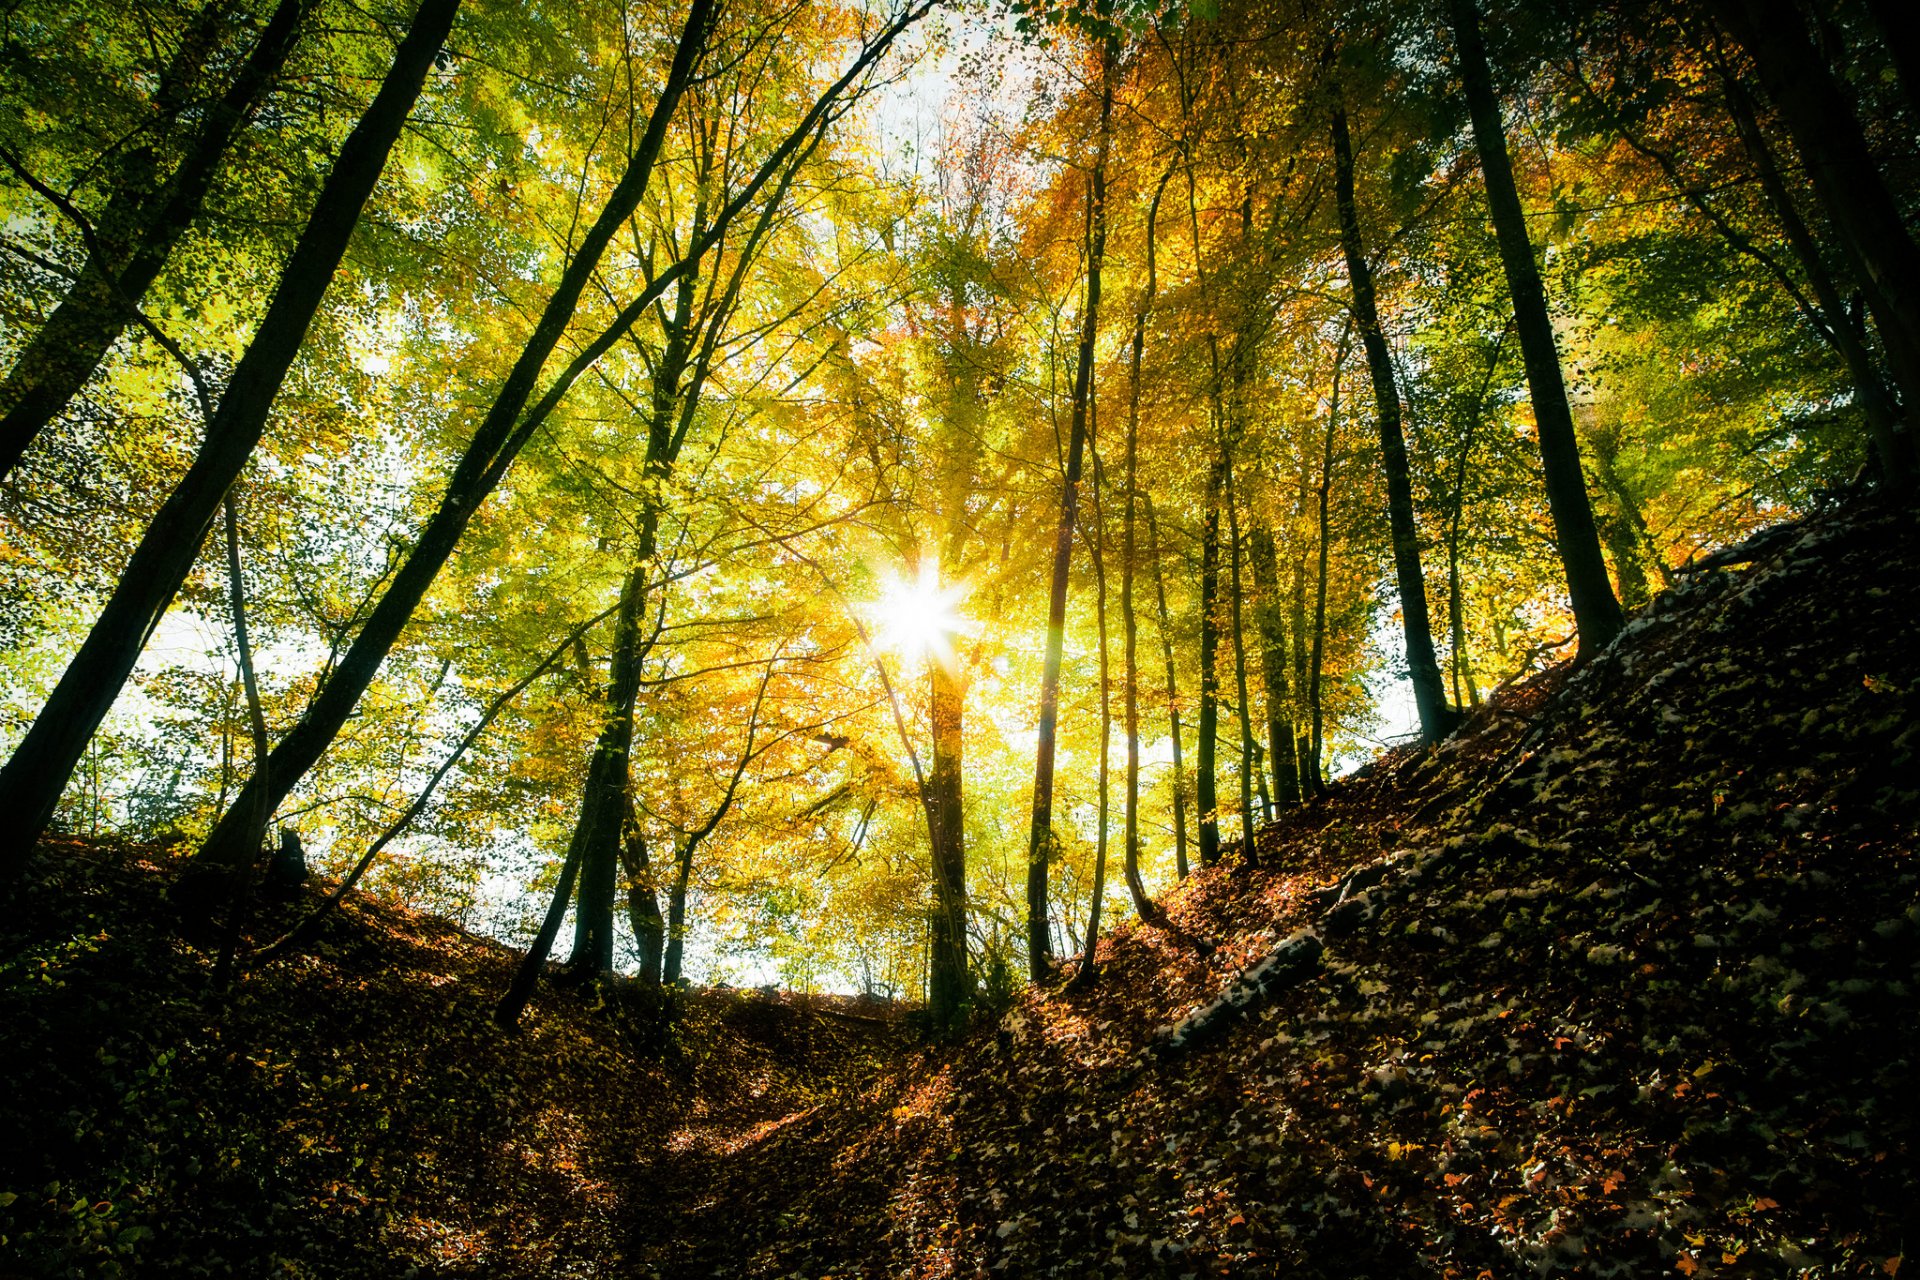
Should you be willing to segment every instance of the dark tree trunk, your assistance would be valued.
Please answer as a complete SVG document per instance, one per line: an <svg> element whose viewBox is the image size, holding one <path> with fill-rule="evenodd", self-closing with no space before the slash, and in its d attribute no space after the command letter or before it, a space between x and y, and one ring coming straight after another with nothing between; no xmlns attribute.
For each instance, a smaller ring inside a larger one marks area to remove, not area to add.
<svg viewBox="0 0 1920 1280"><path fill-rule="evenodd" d="M661 984L665 929L650 852L628 796L621 853L624 871L627 878L628 915L639 957L639 978L648 986Z"/></svg>
<svg viewBox="0 0 1920 1280"><path fill-rule="evenodd" d="M1274 796L1282 807L1299 805L1301 794L1291 713L1291 692L1288 674L1287 640L1281 618L1276 552L1272 536L1264 522L1256 523L1250 533L1250 549L1256 594L1255 621L1261 644L1261 664L1265 686L1269 760L1273 775Z"/></svg>
<svg viewBox="0 0 1920 1280"><path fill-rule="evenodd" d="M1332 114L1332 137L1336 168L1336 192L1344 253L1349 273L1354 318L1368 360L1377 411L1377 424L1388 495L1388 514L1409 671L1423 740L1430 743L1443 738L1453 725L1433 646L1397 384L1391 358L1378 315L1372 273L1365 255L1354 194L1354 164L1345 111L1336 105Z"/></svg>
<svg viewBox="0 0 1920 1280"><path fill-rule="evenodd" d="M973 994L968 961L966 859L964 816L964 688L957 654L936 654L929 665L932 754L928 782L935 906L932 920L929 984L929 1012L937 1029L944 1031L957 1027Z"/></svg>
<svg viewBox="0 0 1920 1280"><path fill-rule="evenodd" d="M1087 435L1105 239L1105 166L1110 139L1112 43L1103 48L1101 114L1098 154L1090 176L1088 204L1088 276L1076 361L1066 461L1050 581L1048 627L1039 712L1034 794L1028 854L1027 901L1027 937L1031 978L1042 981L1051 969L1051 943L1048 898L1049 865L1053 851L1052 813L1058 704L1068 587L1083 454Z"/></svg>
<svg viewBox="0 0 1920 1280"><path fill-rule="evenodd" d="M1220 845L1216 785L1218 675L1220 520L1225 460L1216 456L1207 473L1202 536L1199 722L1195 786L1198 815L1198 848L1201 865L1208 868L1218 862Z"/></svg>
<svg viewBox="0 0 1920 1280"><path fill-rule="evenodd" d="M1867 8L1890 54L1905 96L1913 123L1920 124L1920 11L1908 0L1867 0Z"/></svg>
<svg viewBox="0 0 1920 1280"><path fill-rule="evenodd" d="M1096 954L1102 920L1105 891L1110 809L1110 758L1111 710L1105 553L1106 519L1104 511L1105 480L1096 440L1090 440L1094 474L1093 495L1094 518L1087 537L1095 579L1096 626L1099 657L1100 743L1097 776L1096 854L1088 925L1077 981L1090 981L1096 972Z"/></svg>
<svg viewBox="0 0 1920 1280"><path fill-rule="evenodd" d="M1580 461L1580 454L1543 286L1512 173L1500 105L1493 86L1474 0L1450 0L1458 60L1498 245L1513 304L1534 415L1548 501L1578 633L1578 658L1592 657L1612 641L1624 624L1623 613L1609 581Z"/></svg>
<svg viewBox="0 0 1920 1280"><path fill-rule="evenodd" d="M545 962L564 920L580 865L580 830L577 826L562 866L558 882L541 925L516 971L507 991L495 1007L494 1019L501 1027L510 1028L516 1025L534 991Z"/></svg>
<svg viewBox="0 0 1920 1280"><path fill-rule="evenodd" d="M1252 710L1249 695L1245 646L1244 587L1237 493L1232 456L1230 446L1226 461L1224 497L1228 518L1229 554L1228 561L1231 597L1230 624L1240 730L1240 762L1239 777L1241 832L1244 858L1253 858L1254 809L1253 802L1254 780L1260 773L1251 722Z"/></svg>
<svg viewBox="0 0 1920 1280"><path fill-rule="evenodd" d="M102 614L12 758L0 773L0 811L10 815L11 828L0 856L0 876L15 876L44 829L70 776L129 675L147 638L188 574L222 499L248 460L264 428L269 410L337 267L356 223L452 22L459 0L424 0L381 88L341 148L259 326L204 433L198 454L141 539ZM249 866L256 852L248 831L262 801L243 791L226 815L231 838L225 866L236 871Z"/></svg>
<svg viewBox="0 0 1920 1280"><path fill-rule="evenodd" d="M276 805L317 761L345 723L482 502L502 478L532 429L552 408L564 387L556 383L525 422L520 419L543 366L560 340L608 244L641 201L672 115L705 43L707 21L715 0L693 0L666 83L625 174L581 243L501 389L461 459L439 505L367 621L316 694L299 723L283 737L272 755L270 801ZM208 836L192 865L192 880L219 878L243 856L235 817L251 800L261 780L251 779ZM655 297L673 281L662 271L646 293ZM183 879L182 906L191 908L198 891Z"/></svg>
<svg viewBox="0 0 1920 1280"><path fill-rule="evenodd" d="M1123 865L1126 882L1137 914L1144 923L1163 925L1165 916L1146 891L1139 869L1139 767L1140 763L1139 688L1135 583L1137 565L1138 441L1140 382L1145 341L1145 326L1156 292L1156 261L1155 228L1160 201L1174 170L1168 169L1161 179L1149 207L1146 224L1147 249L1146 280L1135 322L1130 354L1128 413L1125 444L1121 606L1123 633L1124 722L1127 743L1125 816ZM1180 862L1184 864L1184 832L1180 833ZM1178 753L1177 712L1175 718L1175 759ZM1169 647L1169 685L1171 689L1171 651Z"/></svg>
<svg viewBox="0 0 1920 1280"><path fill-rule="evenodd" d="M1816 242L1791 195L1758 122L1751 102L1733 70L1723 68L1727 105L1772 210L1816 297L1822 332L1841 355L1853 379L1869 429L1889 479L1902 489L1911 485L1916 470L1915 441L1911 429L1903 429L1880 370L1823 259ZM1920 366L1910 362L1895 366L1907 405L1920 404ZM1843 255L1858 266L1858 254ZM1885 312L1882 304L1875 321Z"/></svg>
<svg viewBox="0 0 1920 1280"><path fill-rule="evenodd" d="M1310 716L1310 763L1307 778L1311 792L1317 796L1325 792L1323 756L1324 724L1322 695L1331 532L1329 521L1330 495L1340 400L1341 373L1347 349L1344 336L1334 363L1317 498L1317 538L1318 542L1315 609L1308 683L1308 705Z"/></svg>
<svg viewBox="0 0 1920 1280"><path fill-rule="evenodd" d="M1150 500L1144 497L1150 545L1148 555L1153 566L1159 634L1161 639L1166 676L1165 686L1170 728L1172 767L1172 801L1177 877L1184 880L1189 873L1186 796L1181 725L1174 648L1165 591L1164 572L1155 510Z"/></svg>
<svg viewBox="0 0 1920 1280"><path fill-rule="evenodd" d="M129 323L184 232L198 215L209 185L237 133L277 77L295 43L302 18L314 0L281 0L250 54L224 92L208 106L196 130L182 140L183 154L171 177L157 188L135 177L115 191L96 222L80 274L42 328L24 348L0 388L0 479L11 472L35 437L81 390ZM208 4L189 34L179 62L199 65L213 42L224 13L220 4ZM154 105L177 110L179 104L164 101L184 92L175 80L192 78L190 66L181 65L164 77Z"/></svg>
<svg viewBox="0 0 1920 1280"><path fill-rule="evenodd" d="M1295 558L1292 568L1291 617L1291 638L1293 665L1292 688L1297 699L1303 698L1308 681L1308 664L1306 592L1307 573L1304 555ZM1305 722L1293 717L1290 721L1292 729L1296 776L1302 799L1312 794L1311 773L1313 767L1311 737ZM1303 470L1302 493L1307 489Z"/></svg>
<svg viewBox="0 0 1920 1280"><path fill-rule="evenodd" d="M698 839L688 838L683 840L676 860L674 881L670 891L666 923L666 939L662 971L662 983L671 985L681 981L684 955L686 911L693 859Z"/></svg>
<svg viewBox="0 0 1920 1280"><path fill-rule="evenodd" d="M665 346L653 368L651 413L649 418L639 539L621 599L610 662L602 731L590 761L578 824L584 830L575 941L568 965L582 977L610 974L614 949L614 911L624 816L630 808L630 766L636 702L647 643L643 636L649 572L655 555L663 489L673 466L674 426L681 416L683 385L694 343L693 312L698 277L697 268L686 271L678 280L674 312L666 325Z"/></svg>
<svg viewBox="0 0 1920 1280"><path fill-rule="evenodd" d="M1712 9L1748 53L1796 148L1820 202L1845 245L1862 266L1870 302L1903 392L1913 384L1920 359L1920 254L1845 94L1808 35L1798 8L1788 0L1713 0Z"/></svg>

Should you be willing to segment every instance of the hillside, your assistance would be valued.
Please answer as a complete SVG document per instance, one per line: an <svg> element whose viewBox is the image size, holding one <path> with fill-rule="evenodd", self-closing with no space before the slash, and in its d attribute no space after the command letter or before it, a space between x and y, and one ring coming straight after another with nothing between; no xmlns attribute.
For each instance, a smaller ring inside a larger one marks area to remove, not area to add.
<svg viewBox="0 0 1920 1280"><path fill-rule="evenodd" d="M695 994L665 1044L647 1012L550 995L512 1038L485 1018L512 956L438 922L364 904L345 914L317 955L258 974L216 1015L198 1001L208 962L159 927L163 853L65 843L42 853L25 907L6 920L0 998L15 1064L0 1111L2 1275L473 1275L1867 1275L1896 1276L1920 1233L1914 1142L1920 936L1920 634L1920 544L1909 515L1860 506L1765 534L1664 594L1598 662L1503 692L1437 753L1396 752L1169 896L1174 931L1127 927L1102 944L1097 982L1036 993L953 1048L916 1049L886 1009L725 991ZM1172 1030L1274 953L1289 961L1200 1036Z"/></svg>

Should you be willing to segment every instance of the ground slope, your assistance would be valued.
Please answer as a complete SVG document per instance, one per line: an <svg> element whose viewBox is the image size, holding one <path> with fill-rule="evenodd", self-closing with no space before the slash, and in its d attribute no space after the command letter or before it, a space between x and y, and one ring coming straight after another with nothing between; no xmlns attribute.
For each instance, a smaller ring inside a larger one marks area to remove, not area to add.
<svg viewBox="0 0 1920 1280"><path fill-rule="evenodd" d="M635 1230L673 1229L675 1195L700 1179L699 1168L793 1117L867 1084L907 1041L896 1010L851 1001L719 991L684 996L670 1033L632 999L543 990L516 1034L502 1034L489 1017L517 955L433 918L364 902L347 906L311 954L269 967L238 984L229 1003L208 1004L209 958L174 937L161 892L174 867L166 851L67 841L44 848L23 901L0 926L0 1026L6 1030L6 1089L0 1092L0 1276L550 1277L613 1274ZM258 921L263 937L288 923L291 906Z"/></svg>
<svg viewBox="0 0 1920 1280"><path fill-rule="evenodd" d="M1914 856L1920 785L1920 545L1910 516L1857 507L1756 541L1748 561L1691 575L1588 670L1507 693L1439 753L1399 752L1325 801L1260 834L1254 859L1202 873L1171 901L1180 928L1221 945L1208 955L1161 931L1134 928L1102 945L1100 982L1085 990L1035 993L1001 1024L895 1080L885 1115L823 1112L744 1152L725 1172L738 1203L769 1208L734 1219L722 1266L646 1258L661 1274L1074 1275L1896 1275L1920 1238L1920 1184L1914 1161L1920 870ZM1325 944L1319 972L1245 1012L1205 1048L1166 1053L1166 1029L1301 929ZM1331 912L1325 889L1362 865L1379 881Z"/></svg>
<svg viewBox="0 0 1920 1280"><path fill-rule="evenodd" d="M1920 1234L1914 1148L1920 869L1913 861L1920 786L1920 546L1911 517L1860 506L1792 527L1688 578L1594 665L1504 692L1439 752L1399 751L1170 895L1173 931L1130 927L1104 943L1095 984L1035 992L957 1045L913 1049L886 1010L755 994L700 993L665 1042L647 1010L548 992L518 1036L502 1036L486 1018L514 957L443 923L367 904L349 910L314 955L250 976L225 1008L204 1002L208 961L164 928L165 854L70 843L45 850L23 901L0 922L0 1022L10 1038L0 1113L0 1275L452 1276L1505 1275L1897 1275ZM1310 937L1317 962L1215 1021L1211 1039L1179 1047L1168 1031L1242 982L1249 965Z"/></svg>

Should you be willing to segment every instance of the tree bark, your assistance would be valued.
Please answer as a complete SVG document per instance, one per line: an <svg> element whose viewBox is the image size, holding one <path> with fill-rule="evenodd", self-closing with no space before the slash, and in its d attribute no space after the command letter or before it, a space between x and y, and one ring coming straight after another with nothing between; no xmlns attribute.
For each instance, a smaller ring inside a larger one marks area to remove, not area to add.
<svg viewBox="0 0 1920 1280"><path fill-rule="evenodd" d="M1879 369L1824 262L1816 242L1789 191L1755 115L1750 99L1732 69L1721 67L1727 106L1773 212L1815 295L1823 322L1821 329L1848 367L1875 445L1890 481L1897 487L1910 488L1918 468L1913 431L1898 423L1898 412ZM1908 405L1920 404L1920 368L1910 363L1898 367L1901 388ZM1884 313L1884 304L1875 312L1876 324ZM1858 254L1848 253L1846 259L1858 264Z"/></svg>
<svg viewBox="0 0 1920 1280"><path fill-rule="evenodd" d="M1066 461L1051 571L1047 635L1039 713L1034 794L1028 853L1027 904L1027 938L1031 979L1043 981L1051 969L1051 931L1048 902L1049 864L1053 854L1052 812L1058 705L1067 599L1082 460L1087 433L1106 230L1105 207L1105 169L1111 134L1113 44L1108 40L1102 49L1101 108L1098 148L1089 181L1088 212L1088 276L1077 352Z"/></svg>
<svg viewBox="0 0 1920 1280"><path fill-rule="evenodd" d="M1920 254L1844 92L1810 38L1798 9L1788 0L1713 0L1711 8L1750 56L1802 160L1816 195L1842 241L1863 267L1869 302L1886 342L1896 377L1910 402L1920 360Z"/></svg>
<svg viewBox="0 0 1920 1280"><path fill-rule="evenodd" d="M1220 518L1225 460L1216 455L1207 472L1202 535L1199 738L1197 748L1195 789L1198 814L1198 850L1202 867L1211 867L1218 861L1220 845L1216 783L1218 674L1217 663L1219 636L1218 615L1219 603Z"/></svg>
<svg viewBox="0 0 1920 1280"><path fill-rule="evenodd" d="M1340 401L1340 382L1348 341L1344 334L1334 361L1318 491L1316 599L1308 687L1308 704L1310 715L1310 767L1307 772L1310 790L1315 797L1325 792L1323 756L1324 730L1322 692L1326 627L1327 593L1331 535L1329 517L1331 483Z"/></svg>
<svg viewBox="0 0 1920 1280"><path fill-rule="evenodd" d="M1265 686L1269 755L1276 801L1284 808L1300 804L1301 795L1290 706L1292 696L1288 676L1287 640L1281 618L1276 551L1271 533L1263 520L1255 523L1250 535L1250 550L1256 594L1255 623L1261 643L1261 665Z"/></svg>
<svg viewBox="0 0 1920 1280"><path fill-rule="evenodd" d="M1094 519L1086 534L1095 578L1096 628L1099 657L1100 742L1097 775L1096 854L1088 927L1077 980L1087 982L1096 974L1095 956L1099 939L1105 891L1110 809L1110 753L1111 715L1106 574L1104 548L1106 529L1104 506L1105 483L1096 438L1088 442L1093 461L1093 495Z"/></svg>
<svg viewBox="0 0 1920 1280"><path fill-rule="evenodd" d="M314 0L281 0L249 55L220 97L209 105L195 130L185 139L182 157L171 176L156 188L136 180L119 185L94 224L79 276L0 383L0 479L12 471L34 439L79 393L129 323L184 232L198 216L207 191L234 138L280 72L295 43L301 21ZM209 3L189 33L179 63L202 63L224 13L221 4ZM164 76L154 105L177 110L180 104L165 101L183 94L184 65Z"/></svg>
<svg viewBox="0 0 1920 1280"><path fill-rule="evenodd" d="M928 806L934 819L931 829L935 905L932 921L929 984L929 1011L937 1029L944 1031L956 1028L972 995L966 931L967 899L963 780L965 690L957 654L936 653L929 664L932 753L928 778Z"/></svg>
<svg viewBox="0 0 1920 1280"><path fill-rule="evenodd" d="M1147 319L1153 304L1157 285L1155 231L1161 199L1174 171L1171 167L1162 176L1149 206L1146 223L1146 279L1131 341L1128 412L1125 443L1121 607L1123 634L1124 721L1127 744L1123 872L1135 910L1143 922L1162 926L1165 917L1144 886L1139 867L1139 826L1138 822L1140 747L1137 624L1134 589L1137 563L1138 436L1141 376ZM1184 864L1184 832L1180 833L1180 862ZM1177 712L1175 716L1175 759L1178 752ZM1169 648L1169 685L1171 689L1171 652Z"/></svg>
<svg viewBox="0 0 1920 1280"><path fill-rule="evenodd" d="M1377 425L1388 496L1389 525L1405 638L1405 649L1423 741L1436 743L1452 729L1453 714L1448 707L1433 646L1425 583L1414 516L1410 470L1405 446L1397 381L1377 310L1372 272L1365 254L1355 200L1353 155L1344 107L1335 105L1332 115L1332 138L1336 167L1336 194L1344 254L1348 268L1354 319L1367 357L1377 411Z"/></svg>
<svg viewBox="0 0 1920 1280"><path fill-rule="evenodd" d="M1580 460L1580 455L1545 294L1513 176L1501 111L1483 43L1475 0L1450 0L1456 51L1500 255L1513 304L1534 415L1548 501L1578 634L1577 661L1592 657L1612 641L1624 625L1624 616L1608 578Z"/></svg>
<svg viewBox="0 0 1920 1280"><path fill-rule="evenodd" d="M341 149L252 341L236 366L192 465L162 506L139 543L101 616L0 776L0 811L12 815L13 826L0 853L0 877L14 878L49 821L66 783L131 671L149 634L189 573L220 503L259 441L269 410L336 270L354 227L452 23L459 0L424 0L382 86ZM255 854L247 833L261 800L243 791L228 812L228 868L246 868Z"/></svg>
<svg viewBox="0 0 1920 1280"><path fill-rule="evenodd" d="M1166 676L1165 688L1170 727L1172 766L1172 800L1177 878L1184 880L1189 873L1186 797L1181 726L1174 649L1165 590L1164 571L1155 509L1151 501L1143 495L1150 543L1148 554L1153 566L1159 633L1162 645Z"/></svg>
<svg viewBox="0 0 1920 1280"><path fill-rule="evenodd" d="M1253 801L1254 780L1260 773L1251 722L1252 712L1248 686L1245 644L1244 594L1240 526L1232 449L1227 447L1223 496L1228 518L1229 550L1228 562L1231 597L1230 624L1240 731L1240 763L1239 778L1242 855L1250 861L1253 857L1254 808Z"/></svg>

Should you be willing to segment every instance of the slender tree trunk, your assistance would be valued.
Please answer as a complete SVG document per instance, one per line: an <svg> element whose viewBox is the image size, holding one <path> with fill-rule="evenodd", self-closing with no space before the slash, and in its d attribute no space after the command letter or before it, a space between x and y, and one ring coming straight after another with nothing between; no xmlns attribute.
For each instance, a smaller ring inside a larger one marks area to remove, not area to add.
<svg viewBox="0 0 1920 1280"><path fill-rule="evenodd" d="M939 652L929 662L932 756L928 779L929 807L935 820L930 828L935 901L932 921L928 1008L937 1030L957 1029L973 992L968 960L966 858L963 787L965 686L957 654Z"/></svg>
<svg viewBox="0 0 1920 1280"><path fill-rule="evenodd" d="M1138 702L1137 620L1134 593L1137 562L1136 530L1138 487L1137 450L1141 375L1147 318L1154 302L1156 287L1155 229L1160 202L1174 169L1169 168L1162 176L1149 207L1146 224L1147 251L1146 282L1136 315L1130 355L1128 413L1125 444L1121 607L1123 631L1124 715L1127 750L1123 868L1128 890L1140 920L1157 926L1164 924L1164 915L1145 889L1139 866L1139 790L1140 736ZM1182 832L1180 861L1184 864L1184 836ZM1176 712L1175 754L1178 750ZM1169 674L1171 678L1171 653L1169 649Z"/></svg>
<svg viewBox="0 0 1920 1280"><path fill-rule="evenodd" d="M1218 643L1220 511L1223 491L1224 459L1216 456L1207 473L1202 536L1199 739L1197 749L1195 790L1198 813L1198 843L1201 866L1210 868L1218 861L1220 846L1216 784L1218 674L1217 669Z"/></svg>
<svg viewBox="0 0 1920 1280"><path fill-rule="evenodd" d="M563 923L567 908L571 901L580 863L580 828L576 827L547 911L506 992L495 1007L494 1018L498 1025L509 1029L516 1025L534 991L548 955Z"/></svg>
<svg viewBox="0 0 1920 1280"><path fill-rule="evenodd" d="M1580 453L1543 286L1512 173L1501 110L1488 65L1475 0L1450 0L1456 51L1498 245L1513 304L1534 414L1547 495L1578 633L1577 659L1589 658L1605 647L1624 626L1623 613L1609 581L1580 461Z"/></svg>
<svg viewBox="0 0 1920 1280"><path fill-rule="evenodd" d="M1337 104L1332 114L1332 136L1336 167L1336 192L1344 253L1348 268L1355 323L1361 335L1373 384L1383 468L1387 484L1389 524L1402 614L1406 654L1423 741L1434 743L1451 731L1453 715L1447 705L1433 646L1417 528L1415 524L1410 471L1402 428L1398 385L1376 306L1372 272L1365 255L1354 194L1354 164L1345 111Z"/></svg>
<svg viewBox="0 0 1920 1280"><path fill-rule="evenodd" d="M1034 794L1028 854L1027 935L1031 979L1041 982L1052 968L1048 891L1049 865L1053 853L1052 812L1058 701L1070 567L1083 454L1087 433L1106 230L1105 209L1105 169L1111 131L1113 43L1103 44L1101 114L1098 150L1090 177L1088 204L1088 277L1076 360L1066 464L1051 572L1047 637L1039 712Z"/></svg>
<svg viewBox="0 0 1920 1280"><path fill-rule="evenodd" d="M1097 814L1096 855L1088 927L1078 978L1084 982L1094 977L1105 891L1110 809L1110 759L1111 713L1107 605L1107 587L1104 550L1106 523L1104 512L1105 483L1096 442L1090 441L1094 476L1094 520L1088 534L1089 550L1095 576L1096 627L1099 649L1100 742L1097 781Z"/></svg>
<svg viewBox="0 0 1920 1280"><path fill-rule="evenodd" d="M1788 0L1712 0L1711 9L1746 50L1795 145L1816 194L1843 243L1862 266L1869 303L1886 344L1895 376L1913 409L1920 356L1920 252L1889 189L1845 93L1808 35L1800 11Z"/></svg>
<svg viewBox="0 0 1920 1280"><path fill-rule="evenodd" d="M639 978L649 986L660 986L663 975L663 950L666 928L659 904L657 887L649 850L629 796L622 849L623 868L628 880L627 896L629 920L639 957Z"/></svg>
<svg viewBox="0 0 1920 1280"><path fill-rule="evenodd" d="M672 443L693 343L693 314L698 268L685 272L678 280L674 312L666 324L666 342L653 372L638 547L622 594L610 663L602 731L590 760L578 823L584 830L574 946L568 965L583 979L611 973L614 950L614 907L625 816L629 808L630 766L634 721L645 642L643 636L648 577L652 573L665 483L673 468Z"/></svg>
<svg viewBox="0 0 1920 1280"><path fill-rule="evenodd" d="M222 95L208 106L192 134L182 139L183 156L171 176L158 187L136 179L116 189L93 226L87 254L76 280L35 337L28 342L0 387L0 479L11 472L35 437L81 390L129 323L184 232L198 215L210 183L233 139L280 72L295 43L301 21L314 0L281 0L252 50ZM157 108L179 110L168 98L184 96L183 80L203 63L226 17L224 5L210 2L188 34L180 56L155 95Z"/></svg>
<svg viewBox="0 0 1920 1280"><path fill-rule="evenodd" d="M1311 791L1316 796L1325 792L1325 770L1323 760L1324 724L1322 695L1331 532L1329 518L1331 482L1340 402L1340 382L1347 346L1344 336L1334 362L1318 489L1316 598L1308 688L1308 700L1310 716L1311 764L1308 774Z"/></svg>
<svg viewBox="0 0 1920 1280"><path fill-rule="evenodd" d="M1256 594L1255 624L1261 643L1261 663L1265 686L1269 753L1275 797L1283 808L1300 804L1301 795L1290 710L1291 693L1288 675L1287 641L1281 618L1276 551L1271 533L1263 521L1255 524L1250 535L1250 550Z"/></svg>
<svg viewBox="0 0 1920 1280"><path fill-rule="evenodd" d="M1174 649L1165 589L1164 572L1156 514L1152 502L1143 495L1149 535L1149 558L1153 564L1159 634L1161 639L1166 676L1165 689L1169 717L1173 776L1172 781L1172 802L1177 878L1184 880L1189 873L1185 778L1184 774L1182 736Z"/></svg>
<svg viewBox="0 0 1920 1280"><path fill-rule="evenodd" d="M337 267L356 223L452 22L459 0L424 0L384 83L341 149L259 326L206 429L198 455L144 533L101 616L0 776L0 810L13 816L0 856L0 878L14 878L49 821L63 789L138 658L147 638L185 580L224 496L250 456L264 428L269 410ZM231 809L229 868L245 869L257 851L249 847L251 816L263 802L244 790Z"/></svg>
<svg viewBox="0 0 1920 1280"><path fill-rule="evenodd" d="M1307 572L1304 556L1296 556L1292 566L1291 583L1291 620L1290 635L1293 664L1291 689L1296 699L1304 699L1308 678L1308 665L1306 592ZM1295 775L1302 800L1312 793L1309 780L1312 768L1311 737L1304 720L1289 715L1295 759ZM1302 492L1307 488L1303 471Z"/></svg>
<svg viewBox="0 0 1920 1280"><path fill-rule="evenodd" d="M1239 703L1240 755L1239 783L1242 850L1244 858L1251 862L1254 856L1253 837L1254 828L1253 783L1259 771L1251 722L1252 711L1248 688L1245 646L1244 597L1240 529L1233 457L1229 446L1225 461L1224 500L1227 512L1230 554L1228 558L1231 598L1231 635L1237 698Z"/></svg>
<svg viewBox="0 0 1920 1280"><path fill-rule="evenodd" d="M686 911L696 839L688 838L683 841L676 861L675 878L670 892L666 923L666 940L662 970L662 983L672 985L681 981L684 952Z"/></svg>
<svg viewBox="0 0 1920 1280"><path fill-rule="evenodd" d="M1732 69L1721 67L1728 108L1773 212L1815 295L1823 322L1821 328L1847 365L1882 464L1895 487L1910 487L1916 468L1914 433L1898 424L1898 413L1876 362L1853 319L1807 225L1787 187L1747 95ZM1910 363L1897 367L1906 371L1900 385L1908 406L1920 404L1920 368ZM1843 256L1858 265L1858 255L1850 252ZM1884 310L1884 304L1875 313L1877 323Z"/></svg>
<svg viewBox="0 0 1920 1280"><path fill-rule="evenodd" d="M1920 124L1920 15L1907 0L1867 0L1867 8L1890 54L1908 104L1911 120Z"/></svg>

